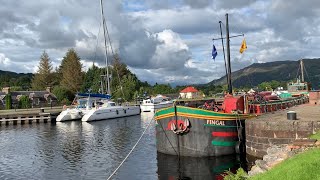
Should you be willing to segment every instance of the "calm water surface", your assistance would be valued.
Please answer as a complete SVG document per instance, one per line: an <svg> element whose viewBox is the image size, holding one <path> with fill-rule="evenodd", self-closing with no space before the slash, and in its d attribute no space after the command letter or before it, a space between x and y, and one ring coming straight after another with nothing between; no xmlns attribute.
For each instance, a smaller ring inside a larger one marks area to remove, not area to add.
<svg viewBox="0 0 320 180"><path fill-rule="evenodd" d="M139 116L135 116L102 121L98 121L89 123L76 121L68 122L58 122L54 124L48 123L0 126L0 179L107 179L126 156L137 141L154 115L150 113L144 113ZM235 156L231 156L216 158L180 158L180 164L177 157L157 153L156 149L155 132L154 123L152 123L136 148L117 172L112 179L156 179L167 179L172 180L178 177L186 179L217 179L221 178L220 173L227 169L231 168L236 169L239 164L239 158Z"/></svg>

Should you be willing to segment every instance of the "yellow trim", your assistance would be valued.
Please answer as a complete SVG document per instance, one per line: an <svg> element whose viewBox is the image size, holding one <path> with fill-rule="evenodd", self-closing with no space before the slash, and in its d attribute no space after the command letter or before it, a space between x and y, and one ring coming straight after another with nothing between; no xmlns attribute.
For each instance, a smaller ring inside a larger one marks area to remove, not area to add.
<svg viewBox="0 0 320 180"><path fill-rule="evenodd" d="M230 117L213 116L196 115L194 115L186 113L177 113L177 116L181 116L185 117L194 118L204 119L213 120L219 119L220 120L230 120L247 119L252 117L250 115L246 115ZM157 116L156 115L155 120L159 120L170 117L174 117L176 115L173 113L169 113L165 115Z"/></svg>

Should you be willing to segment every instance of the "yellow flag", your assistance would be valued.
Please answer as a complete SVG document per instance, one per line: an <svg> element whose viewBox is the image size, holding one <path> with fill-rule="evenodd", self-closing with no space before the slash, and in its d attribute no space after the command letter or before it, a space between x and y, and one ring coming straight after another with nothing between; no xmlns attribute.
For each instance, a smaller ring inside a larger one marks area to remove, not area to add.
<svg viewBox="0 0 320 180"><path fill-rule="evenodd" d="M243 40L240 48L240 53L243 53L247 48L246 42L244 38Z"/></svg>

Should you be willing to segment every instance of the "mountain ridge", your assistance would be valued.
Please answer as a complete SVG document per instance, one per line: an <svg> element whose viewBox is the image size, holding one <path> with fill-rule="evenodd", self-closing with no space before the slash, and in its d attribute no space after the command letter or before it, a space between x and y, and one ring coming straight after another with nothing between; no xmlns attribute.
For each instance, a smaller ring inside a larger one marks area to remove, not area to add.
<svg viewBox="0 0 320 180"><path fill-rule="evenodd" d="M278 61L263 63L255 63L242 69L232 72L232 85L237 88L245 86L252 87L257 85L263 82L269 82L273 80L280 81L294 81L298 76L298 70L301 62L297 61L288 60L286 61ZM314 86L312 87L317 89L320 79L320 58L316 58L312 59L303 59L305 76L305 81L310 82ZM227 81L225 76L214 80L205 85L225 85Z"/></svg>

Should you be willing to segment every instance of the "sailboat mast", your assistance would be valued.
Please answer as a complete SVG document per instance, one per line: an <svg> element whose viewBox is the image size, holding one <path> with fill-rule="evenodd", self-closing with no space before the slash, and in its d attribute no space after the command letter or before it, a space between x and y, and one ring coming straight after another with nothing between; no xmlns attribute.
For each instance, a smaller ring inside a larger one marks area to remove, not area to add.
<svg viewBox="0 0 320 180"><path fill-rule="evenodd" d="M301 70L301 79L303 83L304 81L304 68L303 61L301 58L300 63L301 68L300 66Z"/></svg>
<svg viewBox="0 0 320 180"><path fill-rule="evenodd" d="M228 75L228 93L231 94L232 94L232 90L231 77L231 70L230 55L230 42L229 31L228 18L228 14L226 14L226 39L227 53L227 57L228 71L227 69Z"/></svg>
<svg viewBox="0 0 320 180"><path fill-rule="evenodd" d="M105 51L106 63L106 70L107 86L107 91L106 93L110 95L111 95L110 86L110 82L109 73L108 64L107 49L106 33L105 31L107 30L105 30L106 24L103 11L103 5L102 0L100 0L101 12L102 20L103 24L104 40Z"/></svg>

